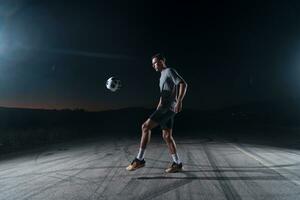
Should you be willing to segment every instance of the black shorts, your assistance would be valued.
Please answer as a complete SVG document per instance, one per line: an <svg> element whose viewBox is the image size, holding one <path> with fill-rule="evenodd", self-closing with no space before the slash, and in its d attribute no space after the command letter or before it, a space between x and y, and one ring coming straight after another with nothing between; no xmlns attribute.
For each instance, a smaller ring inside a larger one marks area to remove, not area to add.
<svg viewBox="0 0 300 200"><path fill-rule="evenodd" d="M149 118L155 122L159 124L162 130L167 129L172 129L174 124L174 118L176 114L175 112L168 108L159 108L151 114Z"/></svg>

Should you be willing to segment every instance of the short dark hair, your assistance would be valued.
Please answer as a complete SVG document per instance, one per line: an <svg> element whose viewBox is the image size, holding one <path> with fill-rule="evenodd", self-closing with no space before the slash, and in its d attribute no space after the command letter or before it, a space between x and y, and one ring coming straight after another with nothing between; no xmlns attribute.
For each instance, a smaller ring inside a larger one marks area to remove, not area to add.
<svg viewBox="0 0 300 200"><path fill-rule="evenodd" d="M166 58L160 53L158 53L154 55L153 54L152 59L157 58L158 60L162 60L162 61L166 62Z"/></svg>

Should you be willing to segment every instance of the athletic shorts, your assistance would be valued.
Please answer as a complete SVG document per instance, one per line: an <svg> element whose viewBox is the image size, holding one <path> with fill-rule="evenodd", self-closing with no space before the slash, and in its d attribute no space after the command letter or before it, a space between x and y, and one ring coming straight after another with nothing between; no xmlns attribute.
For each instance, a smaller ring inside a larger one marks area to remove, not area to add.
<svg viewBox="0 0 300 200"><path fill-rule="evenodd" d="M162 130L167 129L172 129L174 124L174 118L176 114L176 113L168 108L159 108L151 114L149 118L155 122L159 124Z"/></svg>

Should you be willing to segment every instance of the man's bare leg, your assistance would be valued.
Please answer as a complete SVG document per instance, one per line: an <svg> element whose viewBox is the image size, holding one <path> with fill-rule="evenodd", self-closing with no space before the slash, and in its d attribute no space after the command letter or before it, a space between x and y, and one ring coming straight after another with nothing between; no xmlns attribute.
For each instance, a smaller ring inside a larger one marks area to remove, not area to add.
<svg viewBox="0 0 300 200"><path fill-rule="evenodd" d="M146 147L150 140L151 134L151 129L155 128L158 124L152 120L150 119L148 119L143 123L142 128L142 134L141 138L139 151L137 156L130 165L126 168L128 171L132 171L139 168L143 167L145 164L144 155Z"/></svg>
<svg viewBox="0 0 300 200"><path fill-rule="evenodd" d="M170 153L172 157L173 161L174 164L165 170L166 172L171 173L177 172L182 170L182 164L177 153L177 150L175 141L172 135L172 129L164 129L162 135L163 133L163 138L165 141L168 147Z"/></svg>
<svg viewBox="0 0 300 200"><path fill-rule="evenodd" d="M162 129L163 138L167 145L170 153L172 156L172 154L176 154L177 152L176 144L174 139L172 135L172 129L164 129L163 131Z"/></svg>
<svg viewBox="0 0 300 200"><path fill-rule="evenodd" d="M142 134L141 138L139 151L136 159L143 160L144 156L144 153L148 143L150 142L151 134L151 129L152 129L157 126L157 123L150 119L148 119L143 123L142 128Z"/></svg>
<svg viewBox="0 0 300 200"><path fill-rule="evenodd" d="M151 135L151 129L155 128L157 125L157 123L150 119L148 119L143 123L142 128L142 134L140 144L140 148L141 148L145 149L147 145L150 141Z"/></svg>

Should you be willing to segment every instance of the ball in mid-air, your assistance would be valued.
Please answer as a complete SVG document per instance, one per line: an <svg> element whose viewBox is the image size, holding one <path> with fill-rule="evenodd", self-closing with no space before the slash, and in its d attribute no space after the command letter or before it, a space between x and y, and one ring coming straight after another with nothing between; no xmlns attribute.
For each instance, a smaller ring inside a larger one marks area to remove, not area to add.
<svg viewBox="0 0 300 200"><path fill-rule="evenodd" d="M121 81L115 77L110 77L106 82L106 88L113 92L114 92L120 89L121 87Z"/></svg>

